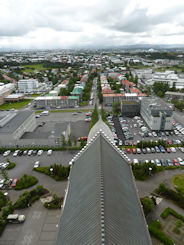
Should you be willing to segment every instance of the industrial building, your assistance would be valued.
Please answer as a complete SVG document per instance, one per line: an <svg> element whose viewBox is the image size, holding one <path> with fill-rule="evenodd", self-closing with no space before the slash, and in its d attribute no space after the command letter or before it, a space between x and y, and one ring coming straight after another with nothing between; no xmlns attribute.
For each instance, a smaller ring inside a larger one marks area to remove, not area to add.
<svg viewBox="0 0 184 245"><path fill-rule="evenodd" d="M143 118L147 124L150 129L156 131L172 130L173 116L173 109L168 106L165 102L158 98L142 98L141 103L141 108L140 113Z"/></svg>
<svg viewBox="0 0 184 245"><path fill-rule="evenodd" d="M68 163L71 167L65 196L62 207L62 211L56 245L75 244L104 244L139 245L150 245L152 244L136 187L128 157L114 145L112 133L106 124L101 119L94 125L89 134L87 145Z"/></svg>
<svg viewBox="0 0 184 245"><path fill-rule="evenodd" d="M26 132L32 132L34 131L36 127L36 122L35 115L32 111L28 110L20 111L13 110L15 111L0 111L0 142L1 144L10 143L10 142L21 138L22 135Z"/></svg>
<svg viewBox="0 0 184 245"><path fill-rule="evenodd" d="M0 105L4 104L5 100L6 97L11 94L14 89L14 84L10 83L9 84L3 85L0 86Z"/></svg>

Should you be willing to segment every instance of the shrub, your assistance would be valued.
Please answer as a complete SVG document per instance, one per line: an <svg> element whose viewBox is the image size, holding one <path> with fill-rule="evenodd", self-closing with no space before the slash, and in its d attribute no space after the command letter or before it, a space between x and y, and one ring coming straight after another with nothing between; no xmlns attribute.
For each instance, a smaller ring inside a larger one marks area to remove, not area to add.
<svg viewBox="0 0 184 245"><path fill-rule="evenodd" d="M34 195L29 201L29 205L33 205L31 204L35 202L35 201L40 199L40 196L38 195Z"/></svg>
<svg viewBox="0 0 184 245"><path fill-rule="evenodd" d="M164 243L166 245L174 245L174 242L164 234L161 230L162 226L160 222L156 220L150 225L149 224L149 229L150 233L160 241Z"/></svg>
<svg viewBox="0 0 184 245"><path fill-rule="evenodd" d="M0 216L0 235L2 233L6 225L6 220L2 218L4 217Z"/></svg>
<svg viewBox="0 0 184 245"><path fill-rule="evenodd" d="M57 181L62 180L66 180L68 178L70 170L70 166L65 166L67 167L58 164L54 164L49 167L39 167L34 169L34 171L40 172L50 176L56 180ZM53 171L51 172L50 170L52 167Z"/></svg>
<svg viewBox="0 0 184 245"><path fill-rule="evenodd" d="M154 203L152 199L148 197L144 197L146 198L141 199L141 203L142 203L145 216L146 216L152 211L154 207Z"/></svg>
<svg viewBox="0 0 184 245"><path fill-rule="evenodd" d="M2 218L6 220L7 216L12 213L13 213L14 209L14 208L11 201L10 203L9 201L8 206L2 208Z"/></svg>
<svg viewBox="0 0 184 245"><path fill-rule="evenodd" d="M36 177L27 175L26 174L22 176L19 180L15 188L15 190L19 190L28 188L34 185L38 182L38 179Z"/></svg>
<svg viewBox="0 0 184 245"><path fill-rule="evenodd" d="M6 206L7 202L7 198L6 197L2 191L0 191L0 211L2 207Z"/></svg>
<svg viewBox="0 0 184 245"><path fill-rule="evenodd" d="M61 207L62 201L63 203L63 198L59 198L55 193L53 196L53 200L50 202L48 202L44 203L44 206L49 209L60 209Z"/></svg>
<svg viewBox="0 0 184 245"><path fill-rule="evenodd" d="M13 169L16 165L15 163L11 162L10 161L8 167L7 165L7 170Z"/></svg>
<svg viewBox="0 0 184 245"><path fill-rule="evenodd" d="M15 204L15 209L20 209L28 207L29 202L31 198L31 196L30 192L25 191L24 193L20 195L16 203Z"/></svg>

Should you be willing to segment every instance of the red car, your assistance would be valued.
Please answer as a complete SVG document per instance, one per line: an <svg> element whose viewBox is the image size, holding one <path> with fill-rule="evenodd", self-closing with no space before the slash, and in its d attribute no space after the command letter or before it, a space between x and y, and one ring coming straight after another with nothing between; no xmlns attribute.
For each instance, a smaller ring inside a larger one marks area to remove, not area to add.
<svg viewBox="0 0 184 245"><path fill-rule="evenodd" d="M171 153L171 152L170 148L166 148L167 153Z"/></svg>
<svg viewBox="0 0 184 245"><path fill-rule="evenodd" d="M131 153L131 149L129 148L126 149L127 153Z"/></svg>
<svg viewBox="0 0 184 245"><path fill-rule="evenodd" d="M176 166L180 166L180 164L178 160L177 159L173 159L173 164Z"/></svg>
<svg viewBox="0 0 184 245"><path fill-rule="evenodd" d="M86 136L82 136L84 137L80 137L76 140L81 141L84 140L82 141L87 141L88 137Z"/></svg>
<svg viewBox="0 0 184 245"><path fill-rule="evenodd" d="M11 186L14 187L17 185L18 181L17 177L16 179L13 179Z"/></svg>
<svg viewBox="0 0 184 245"><path fill-rule="evenodd" d="M172 145L172 141L170 140L168 140L168 144L171 145Z"/></svg>
<svg viewBox="0 0 184 245"><path fill-rule="evenodd" d="M132 148L132 153L135 154L136 154L136 149L134 148Z"/></svg>

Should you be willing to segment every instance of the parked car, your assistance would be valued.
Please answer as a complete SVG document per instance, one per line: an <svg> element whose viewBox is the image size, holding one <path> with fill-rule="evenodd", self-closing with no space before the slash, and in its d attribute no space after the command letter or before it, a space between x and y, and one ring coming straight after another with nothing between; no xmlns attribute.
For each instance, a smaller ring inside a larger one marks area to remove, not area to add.
<svg viewBox="0 0 184 245"><path fill-rule="evenodd" d="M33 152L33 150L29 150L28 152L28 156L31 156Z"/></svg>
<svg viewBox="0 0 184 245"><path fill-rule="evenodd" d="M135 154L136 154L136 149L134 148L132 148L132 153Z"/></svg>
<svg viewBox="0 0 184 245"><path fill-rule="evenodd" d="M137 154L141 154L141 149L139 148L136 149Z"/></svg>
<svg viewBox="0 0 184 245"><path fill-rule="evenodd" d="M17 177L16 179L13 179L11 186L14 187L17 185L18 181Z"/></svg>
<svg viewBox="0 0 184 245"><path fill-rule="evenodd" d="M34 168L38 168L40 166L40 162L38 161L37 160L34 164Z"/></svg>
<svg viewBox="0 0 184 245"><path fill-rule="evenodd" d="M151 149L148 147L146 147L146 149L147 153L151 153Z"/></svg>
<svg viewBox="0 0 184 245"><path fill-rule="evenodd" d="M170 147L171 152L176 153L176 151L175 147Z"/></svg>
<svg viewBox="0 0 184 245"><path fill-rule="evenodd" d="M81 136L83 137L78 137L77 139L78 141L82 141L83 139L83 141L87 141L88 137L86 136Z"/></svg>
<svg viewBox="0 0 184 245"><path fill-rule="evenodd" d="M52 155L52 150L48 150L47 153L48 156Z"/></svg>
<svg viewBox="0 0 184 245"><path fill-rule="evenodd" d="M129 148L126 149L127 153L131 154L129 153L131 153L131 149Z"/></svg>
<svg viewBox="0 0 184 245"><path fill-rule="evenodd" d="M156 152L154 147L151 147L151 152L154 153Z"/></svg>
<svg viewBox="0 0 184 245"><path fill-rule="evenodd" d="M160 161L162 165L162 166L166 167L167 165L166 161L163 159L160 160Z"/></svg>
<svg viewBox="0 0 184 245"><path fill-rule="evenodd" d="M23 153L23 156L26 156L28 152L26 149Z"/></svg>
<svg viewBox="0 0 184 245"><path fill-rule="evenodd" d="M143 148L142 151L145 155L147 152L145 148Z"/></svg>
<svg viewBox="0 0 184 245"><path fill-rule="evenodd" d="M21 223L25 221L25 216L24 215L14 214L9 214L7 217L7 222L10 223Z"/></svg>
<svg viewBox="0 0 184 245"><path fill-rule="evenodd" d="M156 166L161 166L161 164L159 160L157 159L155 159L155 162Z"/></svg>
<svg viewBox="0 0 184 245"><path fill-rule="evenodd" d="M184 160L181 158L179 157L177 158L181 166L184 166Z"/></svg>
<svg viewBox="0 0 184 245"><path fill-rule="evenodd" d="M32 154L34 155L32 156L36 156L38 151L37 150L33 150Z"/></svg>
<svg viewBox="0 0 184 245"><path fill-rule="evenodd" d="M167 148L166 149L167 153L171 153L171 151L169 147Z"/></svg>
<svg viewBox="0 0 184 245"><path fill-rule="evenodd" d="M16 157L18 155L19 151L20 150L16 150L13 154L13 157Z"/></svg>
<svg viewBox="0 0 184 245"><path fill-rule="evenodd" d="M176 166L180 166L180 164L178 160L177 159L173 159L173 164Z"/></svg>
<svg viewBox="0 0 184 245"><path fill-rule="evenodd" d="M137 159L133 159L133 164L139 164L139 160Z"/></svg>
<svg viewBox="0 0 184 245"><path fill-rule="evenodd" d="M43 154L43 150L38 150L37 155L40 156Z"/></svg>
<svg viewBox="0 0 184 245"><path fill-rule="evenodd" d="M160 153L160 150L157 145L156 147L155 145L155 149L156 153Z"/></svg>
<svg viewBox="0 0 184 245"><path fill-rule="evenodd" d="M173 166L174 165L172 161L169 159L166 160L166 161L168 165L169 166Z"/></svg>
<svg viewBox="0 0 184 245"><path fill-rule="evenodd" d="M160 151L163 153L165 153L165 148L163 146L159 146Z"/></svg>
<svg viewBox="0 0 184 245"><path fill-rule="evenodd" d="M8 150L4 152L3 155L5 157L7 157L11 152L12 151Z"/></svg>

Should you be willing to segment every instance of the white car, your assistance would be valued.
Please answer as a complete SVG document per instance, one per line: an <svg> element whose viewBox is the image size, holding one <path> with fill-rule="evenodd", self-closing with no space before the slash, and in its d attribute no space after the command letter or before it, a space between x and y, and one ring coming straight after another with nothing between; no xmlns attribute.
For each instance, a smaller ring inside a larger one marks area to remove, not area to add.
<svg viewBox="0 0 184 245"><path fill-rule="evenodd" d="M34 168L38 168L40 166L40 162L38 161L37 160L34 164Z"/></svg>
<svg viewBox="0 0 184 245"><path fill-rule="evenodd" d="M0 190L4 185L5 179L0 179Z"/></svg>
<svg viewBox="0 0 184 245"><path fill-rule="evenodd" d="M33 152L33 150L29 150L28 152L28 156L31 156Z"/></svg>
<svg viewBox="0 0 184 245"><path fill-rule="evenodd" d="M41 156L43 154L43 150L39 150L37 154L39 156Z"/></svg>
<svg viewBox="0 0 184 245"><path fill-rule="evenodd" d="M176 151L175 147L170 147L171 152L175 153Z"/></svg>
<svg viewBox="0 0 184 245"><path fill-rule="evenodd" d="M11 152L12 151L8 150L4 152L3 155L4 157L8 156Z"/></svg>
<svg viewBox="0 0 184 245"><path fill-rule="evenodd" d="M139 164L139 163L138 159L133 159L133 164Z"/></svg>
<svg viewBox="0 0 184 245"><path fill-rule="evenodd" d="M20 150L16 150L13 154L13 157L16 157L18 155L19 151Z"/></svg>
<svg viewBox="0 0 184 245"><path fill-rule="evenodd" d="M47 153L48 156L52 155L52 150L48 150Z"/></svg>
<svg viewBox="0 0 184 245"><path fill-rule="evenodd" d="M179 157L177 158L181 166L182 165L183 167L184 163L184 162L182 158Z"/></svg>

